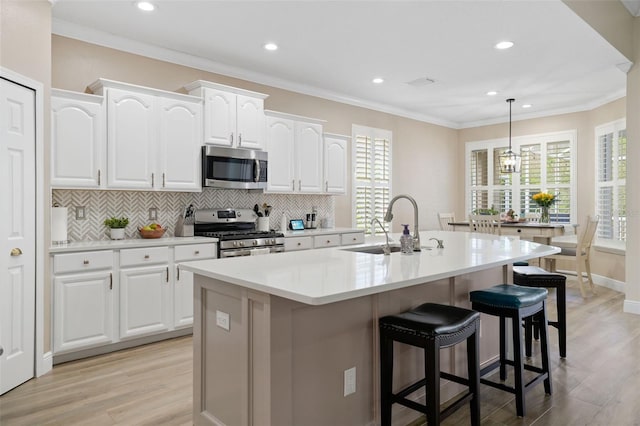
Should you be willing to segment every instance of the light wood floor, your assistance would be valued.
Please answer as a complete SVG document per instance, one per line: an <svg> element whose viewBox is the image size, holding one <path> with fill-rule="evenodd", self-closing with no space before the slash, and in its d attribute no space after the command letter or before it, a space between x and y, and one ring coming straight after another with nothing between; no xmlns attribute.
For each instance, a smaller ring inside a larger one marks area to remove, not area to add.
<svg viewBox="0 0 640 426"><path fill-rule="evenodd" d="M568 316L569 326L567 359L561 360L558 356L556 329L551 329L551 353L553 369L553 396L546 396L541 384L527 394L527 414L525 418L515 417L515 404L511 395L485 386L481 387L482 425L640 425L640 316L622 313L623 294L599 287L599 295L588 299L581 298L576 282L568 281ZM190 337L184 337L115 353L55 366L51 373L28 382L0 397L0 426L16 425L191 425L192 387L192 357ZM468 408L464 407L446 420L447 425L468 424ZM555 304L549 303L550 314L555 316Z"/></svg>

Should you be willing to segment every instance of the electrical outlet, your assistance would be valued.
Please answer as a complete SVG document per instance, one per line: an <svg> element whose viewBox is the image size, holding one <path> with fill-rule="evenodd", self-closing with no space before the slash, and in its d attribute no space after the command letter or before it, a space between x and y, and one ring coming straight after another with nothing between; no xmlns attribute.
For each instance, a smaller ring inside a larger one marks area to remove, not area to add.
<svg viewBox="0 0 640 426"><path fill-rule="evenodd" d="M230 318L229 314L221 311L216 310L216 325L221 328L227 331L230 331Z"/></svg>
<svg viewBox="0 0 640 426"><path fill-rule="evenodd" d="M86 218L86 211L85 206L76 206L75 209L75 219L78 220L85 220Z"/></svg>
<svg viewBox="0 0 640 426"><path fill-rule="evenodd" d="M158 209L154 207L155 208L149 208L149 212L148 219L152 221L157 221L158 217Z"/></svg>
<svg viewBox="0 0 640 426"><path fill-rule="evenodd" d="M344 371L344 395L345 397L356 392L356 366L351 368Z"/></svg>

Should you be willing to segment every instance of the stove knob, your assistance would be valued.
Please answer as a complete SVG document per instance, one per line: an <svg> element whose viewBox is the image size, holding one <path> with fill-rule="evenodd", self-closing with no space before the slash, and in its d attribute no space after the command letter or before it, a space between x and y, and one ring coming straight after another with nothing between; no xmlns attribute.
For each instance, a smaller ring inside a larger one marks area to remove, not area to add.
<svg viewBox="0 0 640 426"><path fill-rule="evenodd" d="M235 241L233 243L234 248L235 247L236 247L238 243Z"/></svg>
<svg viewBox="0 0 640 426"><path fill-rule="evenodd" d="M271 239L270 242L270 244L273 244L271 245L275 244L275 239Z"/></svg>
<svg viewBox="0 0 640 426"><path fill-rule="evenodd" d="M258 241L257 240L253 240L252 244L255 246L259 245L258 244Z"/></svg>
<svg viewBox="0 0 640 426"><path fill-rule="evenodd" d="M244 247L244 243L245 242L241 241L238 243L240 247Z"/></svg>

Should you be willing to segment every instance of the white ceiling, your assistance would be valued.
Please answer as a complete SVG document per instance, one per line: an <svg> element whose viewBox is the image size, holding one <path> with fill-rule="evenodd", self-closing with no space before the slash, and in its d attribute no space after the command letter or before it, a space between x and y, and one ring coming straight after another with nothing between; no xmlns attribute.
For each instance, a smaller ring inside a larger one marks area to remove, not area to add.
<svg viewBox="0 0 640 426"><path fill-rule="evenodd" d="M54 33L248 80L384 111L433 123L459 128L508 121L507 98L514 97L513 116L515 120L590 109L623 96L626 89L626 75L617 66L630 62L559 0L486 1L248 1L160 0L156 12L142 13L128 0L58 0L53 7L53 29ZM516 46L504 51L494 50L494 43L510 39ZM406 82L426 77L436 82L420 87L409 86ZM266 52L262 46L266 41L274 41L281 47L275 52ZM371 79L379 76L385 79L384 85L373 85ZM638 0L626 1L631 12ZM486 96L488 90L498 90L498 96ZM525 102L534 105L527 110L520 108Z"/></svg>

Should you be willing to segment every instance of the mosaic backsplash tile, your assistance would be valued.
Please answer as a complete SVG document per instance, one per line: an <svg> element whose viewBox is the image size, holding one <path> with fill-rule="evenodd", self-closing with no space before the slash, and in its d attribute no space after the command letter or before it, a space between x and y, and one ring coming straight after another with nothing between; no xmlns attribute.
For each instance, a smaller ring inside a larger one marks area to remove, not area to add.
<svg viewBox="0 0 640 426"><path fill-rule="evenodd" d="M140 238L137 229L150 223L148 210L156 207L158 218L156 222L167 228L166 236L173 236L175 225L185 206L193 204L196 209L209 208L245 208L252 209L255 204L261 205L265 202L273 207L270 217L270 229L279 229L280 220L283 213L289 218L304 218L306 213L310 213L314 206L317 210L319 223L324 217L334 222L335 206L334 197L326 195L301 195L267 194L255 191L235 190L223 190L206 188L200 193L127 191L75 190L53 190L52 197L53 202L68 208L68 238L72 241L109 240L109 231L103 224L105 218L113 216L129 218L130 222L126 229L126 238ZM85 206L85 219L79 221L75 217L75 210L77 206Z"/></svg>

